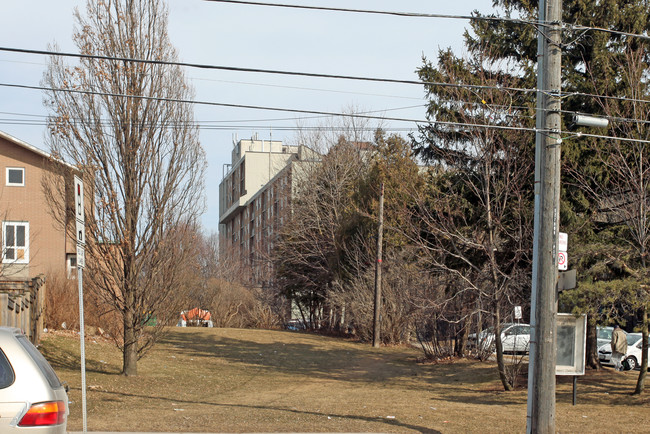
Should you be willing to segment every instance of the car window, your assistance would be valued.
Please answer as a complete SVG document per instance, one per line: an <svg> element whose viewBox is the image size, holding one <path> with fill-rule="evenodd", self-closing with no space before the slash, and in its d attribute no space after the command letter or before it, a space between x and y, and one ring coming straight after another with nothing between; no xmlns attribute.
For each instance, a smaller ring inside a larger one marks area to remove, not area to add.
<svg viewBox="0 0 650 434"><path fill-rule="evenodd" d="M18 335L17 338L20 343L26 350L37 365L45 377L52 388L55 389L63 387L54 371L47 361L34 345L23 335Z"/></svg>
<svg viewBox="0 0 650 434"><path fill-rule="evenodd" d="M15 379L15 375L12 367L3 351L0 348L0 390L9 386L13 383Z"/></svg>
<svg viewBox="0 0 650 434"><path fill-rule="evenodd" d="M518 335L522 335L529 334L529 327L527 326L519 325L513 327L510 334Z"/></svg>
<svg viewBox="0 0 650 434"><path fill-rule="evenodd" d="M627 337L628 346L632 346L633 345L640 339L638 335L636 335L628 334Z"/></svg>
<svg viewBox="0 0 650 434"><path fill-rule="evenodd" d="M607 328L599 328L598 331L598 339L606 339L611 340L612 336L612 331L614 330Z"/></svg>

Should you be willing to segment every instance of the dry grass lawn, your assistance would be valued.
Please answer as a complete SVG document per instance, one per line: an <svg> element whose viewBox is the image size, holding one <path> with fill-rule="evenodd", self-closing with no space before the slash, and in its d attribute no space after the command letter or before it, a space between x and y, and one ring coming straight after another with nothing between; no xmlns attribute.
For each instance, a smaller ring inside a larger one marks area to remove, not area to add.
<svg viewBox="0 0 650 434"><path fill-rule="evenodd" d="M497 378L494 363L463 360L436 364L418 364L416 360L422 355L415 349L402 347L374 349L369 345L338 339L296 332L232 329L175 328L138 364L139 376L126 378L120 375L121 355L110 342L88 339L86 343L88 431L259 432L364 432L525 433L526 417L526 389L504 392ZM590 372L578 381L578 405L573 406L571 377L558 380L556 429L564 433L650 432L650 387L645 395L631 396L638 372L619 373L607 368L600 372ZM49 333L45 335L41 348L59 375L70 387L71 412L68 427L70 431L80 431L82 427L78 338Z"/></svg>

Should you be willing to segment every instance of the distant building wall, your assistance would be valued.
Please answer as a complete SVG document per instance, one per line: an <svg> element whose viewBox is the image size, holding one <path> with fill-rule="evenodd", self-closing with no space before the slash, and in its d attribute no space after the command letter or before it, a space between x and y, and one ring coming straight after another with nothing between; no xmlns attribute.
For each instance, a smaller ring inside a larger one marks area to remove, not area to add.
<svg viewBox="0 0 650 434"><path fill-rule="evenodd" d="M234 147L230 169L220 184L220 242L221 254L239 262L248 280L259 287L267 285L272 275L272 268L269 260L278 231L285 223L293 194L293 173L301 166L320 159L320 154L304 146L287 146L278 141L264 141L252 139L239 141Z"/></svg>

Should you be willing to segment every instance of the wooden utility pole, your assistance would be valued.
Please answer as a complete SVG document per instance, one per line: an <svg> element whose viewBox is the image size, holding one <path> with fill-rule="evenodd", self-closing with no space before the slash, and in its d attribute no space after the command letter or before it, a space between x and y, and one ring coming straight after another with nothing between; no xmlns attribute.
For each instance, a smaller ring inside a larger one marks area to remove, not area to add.
<svg viewBox="0 0 650 434"><path fill-rule="evenodd" d="M527 433L555 433L555 391L557 298L559 210L560 202L560 168L561 122L560 115L561 65L560 25L562 13L561 0L539 0L537 109L535 171L535 212L531 310L531 339L528 390Z"/></svg>
<svg viewBox="0 0 650 434"><path fill-rule="evenodd" d="M381 282L382 260L383 228L383 216L384 194L384 184L381 182L379 204L379 215L377 239L377 257L375 275L375 290L374 313L373 336L373 348L380 348L380 321L381 299Z"/></svg>

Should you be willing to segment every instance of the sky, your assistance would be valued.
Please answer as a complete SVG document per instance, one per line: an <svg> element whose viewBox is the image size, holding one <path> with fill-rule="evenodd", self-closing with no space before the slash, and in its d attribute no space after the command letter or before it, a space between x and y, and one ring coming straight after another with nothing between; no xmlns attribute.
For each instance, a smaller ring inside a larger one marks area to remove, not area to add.
<svg viewBox="0 0 650 434"><path fill-rule="evenodd" d="M235 67L409 80L417 80L416 70L422 63L423 55L434 62L439 49L452 48L457 55L464 53L463 34L469 23L466 19L405 17L221 3L202 0L169 0L169 37L182 62ZM382 121L382 127L404 134L417 128L416 120L425 120L425 103L423 87L419 85L398 84L186 68L184 73L195 89L195 100L231 104L336 113L355 111L370 112L374 115L413 120L409 121ZM295 144L297 140L296 126L328 125L334 122L327 117L285 112L222 107L195 104L195 120L201 124L200 139L208 160L206 179L206 211L201 220L205 233L218 232L218 186L231 159L233 140L251 138L256 133L260 139L273 139ZM6 84L39 86L47 63L46 56L0 51L0 130L43 150L49 151L44 144L46 110L42 103L42 91L11 88ZM3 13L0 28L0 47L43 50L55 42L63 52L78 52L72 40L74 26L73 11L75 7L85 12L85 0L0 0ZM266 2L357 9L468 16L474 9L488 14L491 10L491 1L467 0L453 2L436 0L265 0Z"/></svg>

